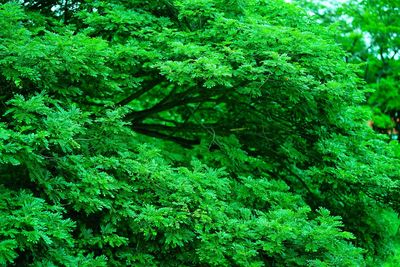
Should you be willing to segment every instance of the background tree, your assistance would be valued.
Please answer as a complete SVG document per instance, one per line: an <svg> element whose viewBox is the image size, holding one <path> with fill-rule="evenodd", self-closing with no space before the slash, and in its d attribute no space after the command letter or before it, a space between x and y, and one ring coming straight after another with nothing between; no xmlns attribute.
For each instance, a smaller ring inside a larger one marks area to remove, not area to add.
<svg viewBox="0 0 400 267"><path fill-rule="evenodd" d="M398 85L400 36L399 38L400 28L399 18L400 14L400 1L374 0L365 0L361 1L348 1L336 2L318 1L296 1L313 12L318 18L320 23L325 25L334 24L340 31L336 31L336 38L347 52L346 61L360 65L360 75L367 83L367 87L371 90L368 94L368 104L372 108L374 125L378 129L382 130L389 129L394 127L400 129L400 124L396 121L400 115L399 89Z"/></svg>
<svg viewBox="0 0 400 267"><path fill-rule="evenodd" d="M346 62L359 66L359 77L366 81L367 97L367 103L372 112L371 119L375 130L385 134L390 133L392 139L398 139L398 132L400 128L399 114L399 90L398 85L399 61L399 33L400 29L398 19L400 15L398 1L316 1L295 1L314 15L318 22L327 27L333 28L332 32L334 37L342 46L347 51ZM397 213L390 215L393 225L398 224ZM398 258L391 261L392 266L397 266L400 262ZM386 212L379 216L387 216ZM398 145L393 147L398 150Z"/></svg>
<svg viewBox="0 0 400 267"><path fill-rule="evenodd" d="M364 99L364 90L353 66L344 61L345 54L331 37L331 33L309 19L304 11L282 1L228 1L187 0L179 1L25 1L19 4L4 1L0 9L0 82L2 93L0 140L0 170L2 188L1 224L0 263L13 265L170 266L276 266L298 265L325 266L363 266L367 256L373 261L382 258L395 227L387 217L382 218L376 215L398 209L398 161L383 139L365 125L369 115L360 105Z"/></svg>

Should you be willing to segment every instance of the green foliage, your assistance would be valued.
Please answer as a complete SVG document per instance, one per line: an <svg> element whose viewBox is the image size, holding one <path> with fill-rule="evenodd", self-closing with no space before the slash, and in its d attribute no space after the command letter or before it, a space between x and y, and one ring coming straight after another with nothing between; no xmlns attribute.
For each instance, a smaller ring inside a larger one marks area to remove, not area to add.
<svg viewBox="0 0 400 267"><path fill-rule="evenodd" d="M382 256L381 246L390 239L394 227L386 227L391 217L377 218L378 211L399 210L397 152L365 125L370 113L358 106L364 99L365 90L355 72L357 68L342 61L345 54L333 40L329 31L315 24L303 10L282 1L229 1L183 0L174 1L24 1L23 5L1 0L0 13L0 119L0 163L1 191L0 264L20 266L341 266L364 266L368 258Z"/></svg>
<svg viewBox="0 0 400 267"><path fill-rule="evenodd" d="M332 22L336 23L336 28L340 31L334 31L337 39L348 53L346 59L348 62L359 64L360 68L360 75L368 83L368 87L371 91L368 95L368 104L372 107L375 116L381 117L380 113L388 114L400 110L398 80L399 66L399 54L400 42L399 38L400 26L398 18L400 13L399 7L400 2L396 0L371 0L349 1L346 3L336 5L334 8L325 7L317 0L312 3L304 1L297 1L311 9L320 18L320 22L326 25ZM387 125L386 123L382 124L378 122L376 125L384 129Z"/></svg>
<svg viewBox="0 0 400 267"><path fill-rule="evenodd" d="M398 112L400 108L398 82L399 59L398 55L399 49L399 2L382 0L377 1L367 0L363 1L350 1L340 4L326 5L326 1L296 1L312 11L320 23L334 28L333 35L347 52L346 61L359 67L358 75L366 81L367 100L372 113L369 118L372 122L373 128L383 133L389 133L399 129ZM386 231L386 241L382 243L381 254L390 255L393 250L397 251L397 229L393 232L382 228L382 217L386 225L392 226L398 223L397 216L386 216L387 213L396 214L397 210L392 212L388 209L376 208L370 211L376 216L374 225L375 231ZM391 143L391 148L387 150L387 153L398 159L399 149L395 143ZM371 265L379 265L382 263L372 261L375 259L368 258ZM394 262L396 257L391 257ZM392 173L388 169L387 174Z"/></svg>

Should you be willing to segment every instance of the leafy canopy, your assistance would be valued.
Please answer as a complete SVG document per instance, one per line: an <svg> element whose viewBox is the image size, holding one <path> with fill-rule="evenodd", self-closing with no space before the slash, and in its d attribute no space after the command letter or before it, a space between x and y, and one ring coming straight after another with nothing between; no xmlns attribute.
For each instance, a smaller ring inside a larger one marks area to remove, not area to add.
<svg viewBox="0 0 400 267"><path fill-rule="evenodd" d="M283 1L199 0L153 1L24 1L20 4L3 1L0 10L0 88L1 92L0 157L1 195L0 264L43 266L303 266L365 266L365 255L380 255L395 227L376 214L398 209L398 172L390 148L364 124L369 115L359 105L364 99L364 93L354 68L343 60L345 54L333 40L330 32L309 19L304 11Z"/></svg>

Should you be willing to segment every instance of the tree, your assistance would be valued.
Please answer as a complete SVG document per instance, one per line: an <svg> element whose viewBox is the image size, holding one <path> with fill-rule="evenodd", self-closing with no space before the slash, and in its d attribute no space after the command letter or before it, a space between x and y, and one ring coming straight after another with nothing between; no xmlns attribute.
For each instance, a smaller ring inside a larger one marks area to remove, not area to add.
<svg viewBox="0 0 400 267"><path fill-rule="evenodd" d="M0 140L0 169L2 194L0 260L2 264L26 265L157 266L285 266L289 265L334 266L358 266L366 264L364 255L380 258L391 228L376 214L393 209L398 210L397 160L392 157L383 140L365 125L368 115L360 105L364 98L364 90L354 68L343 60L345 55L326 30L307 17L304 11L282 1L218 1L196 0L168 1L25 1L20 4L4 2L0 9L0 82L2 93Z"/></svg>
<svg viewBox="0 0 400 267"><path fill-rule="evenodd" d="M368 103L373 112L373 119L375 128L382 130L393 128L400 129L400 125L398 120L400 107L398 82L399 64L399 49L400 41L399 37L400 29L400 25L398 20L400 1L374 0L363 0L361 1L351 1L344 2L334 7L328 7L319 1L306 2L302 1L297 1L306 7L319 17L319 21L325 25L335 23L339 31L336 31L336 39L340 42L347 53L346 60L351 63L360 65L360 75L367 83L367 87L370 91L368 94Z"/></svg>

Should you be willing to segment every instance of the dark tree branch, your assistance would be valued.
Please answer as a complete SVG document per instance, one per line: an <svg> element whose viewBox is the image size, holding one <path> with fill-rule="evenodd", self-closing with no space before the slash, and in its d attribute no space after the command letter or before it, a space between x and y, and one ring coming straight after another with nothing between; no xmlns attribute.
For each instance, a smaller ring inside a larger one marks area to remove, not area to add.
<svg viewBox="0 0 400 267"><path fill-rule="evenodd" d="M399 51L400 50L397 49L393 50L393 55L389 58L392 60L393 60Z"/></svg>
<svg viewBox="0 0 400 267"><path fill-rule="evenodd" d="M160 79L156 79L151 81L143 86L141 90L136 91L130 95L126 98L122 100L115 105L120 106L121 106L125 105L138 98L158 85L162 82L162 81L161 77Z"/></svg>
<svg viewBox="0 0 400 267"><path fill-rule="evenodd" d="M171 109L177 107L192 103L211 102L219 102L220 98L214 99L210 98L210 97L206 95L204 96L199 96L188 98L179 99L179 97L173 101L163 101L163 100L154 106L148 109L131 113L126 116L126 119L130 121L136 122L144 120L147 117L157 113Z"/></svg>
<svg viewBox="0 0 400 267"><path fill-rule="evenodd" d="M380 47L379 51L380 57L381 55L381 60L383 63L383 65L386 65L386 60L384 56L384 52L382 47Z"/></svg>
<svg viewBox="0 0 400 267"><path fill-rule="evenodd" d="M187 139L180 137L173 136L162 133L155 131L150 130L141 128L137 128L133 127L134 130L139 133L142 134L152 137L160 138L161 139L174 142L186 148L191 148L195 145L201 144L199 139Z"/></svg>
<svg viewBox="0 0 400 267"><path fill-rule="evenodd" d="M67 24L69 17L70 17L69 12L69 1L67 0L65 0L64 7L63 5L63 9L64 15L63 13L64 20L64 24Z"/></svg>
<svg viewBox="0 0 400 267"><path fill-rule="evenodd" d="M158 124L143 123L139 123L132 126L133 129L147 129L161 131L178 132L183 131L187 133L194 132L204 132L204 127L209 127L222 129L220 124L216 123L210 124L201 125L190 123L186 123L178 124L174 126Z"/></svg>
<svg viewBox="0 0 400 267"><path fill-rule="evenodd" d="M157 105L162 105L168 102L179 99L183 99L187 98L190 94L195 93L195 92L198 88L197 87L193 87L183 92L177 93L176 94L177 88L178 87L174 87L168 94L168 95L163 98Z"/></svg>

